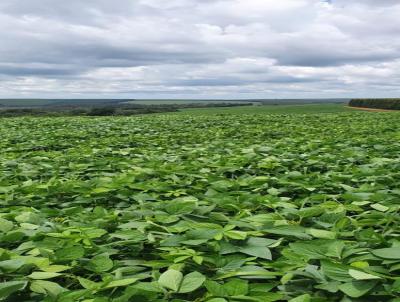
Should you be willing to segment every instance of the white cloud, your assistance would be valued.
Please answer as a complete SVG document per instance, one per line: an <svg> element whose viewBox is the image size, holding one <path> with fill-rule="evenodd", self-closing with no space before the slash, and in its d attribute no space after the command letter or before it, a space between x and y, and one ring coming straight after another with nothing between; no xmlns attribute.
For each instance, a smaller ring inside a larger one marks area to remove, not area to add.
<svg viewBox="0 0 400 302"><path fill-rule="evenodd" d="M0 97L38 96L49 97L87 96L95 97L283 97L356 96L370 94L376 96L394 96L398 94L400 43L400 6L398 1L290 0L173 0L169 1L155 0L91 0L85 1L71 0L67 2L44 0L15 1L3 0L0 4Z"/></svg>

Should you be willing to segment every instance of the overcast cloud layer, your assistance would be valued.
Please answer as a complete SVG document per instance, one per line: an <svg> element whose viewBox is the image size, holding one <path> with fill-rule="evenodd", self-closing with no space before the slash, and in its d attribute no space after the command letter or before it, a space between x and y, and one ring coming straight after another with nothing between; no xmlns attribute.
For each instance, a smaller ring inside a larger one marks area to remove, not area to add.
<svg viewBox="0 0 400 302"><path fill-rule="evenodd" d="M385 97L400 96L400 0L200 0L18 0L0 0L0 97L54 97L187 98L267 98L340 97Z"/></svg>

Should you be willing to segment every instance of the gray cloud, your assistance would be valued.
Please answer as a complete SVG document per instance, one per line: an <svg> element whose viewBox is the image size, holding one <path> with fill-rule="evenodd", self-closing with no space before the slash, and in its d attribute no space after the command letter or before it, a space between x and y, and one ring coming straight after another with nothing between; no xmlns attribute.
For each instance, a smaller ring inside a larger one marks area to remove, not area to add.
<svg viewBox="0 0 400 302"><path fill-rule="evenodd" d="M264 97L353 96L369 94L386 96L400 93L398 84L400 48L400 6L398 1L338 0L327 1L315 0L210 0L203 1L187 0L91 0L85 1L23 0L19 1L3 0L0 4L0 97L38 96L49 97L91 96L100 97L162 97L213 96L230 97Z"/></svg>

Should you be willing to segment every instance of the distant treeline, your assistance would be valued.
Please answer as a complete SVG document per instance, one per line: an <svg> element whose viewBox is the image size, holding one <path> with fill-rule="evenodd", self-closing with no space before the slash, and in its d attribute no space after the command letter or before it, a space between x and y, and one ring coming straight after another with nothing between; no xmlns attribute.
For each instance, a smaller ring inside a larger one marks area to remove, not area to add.
<svg viewBox="0 0 400 302"><path fill-rule="evenodd" d="M110 99L0 99L0 106L6 109L21 108L31 108L54 107L61 107L59 108L68 107L84 107L107 106L113 106L121 104L128 102L133 100L125 99L120 99L116 100Z"/></svg>
<svg viewBox="0 0 400 302"><path fill-rule="evenodd" d="M129 116L133 115L157 113L170 112L175 112L181 109L190 108L222 107L227 107L248 106L253 104L243 103L224 103L220 102L218 103L206 103L170 104L154 105L132 104L116 104L104 106L99 106L99 105L91 107L85 106L80 107L74 106L67 106L63 107L59 106L45 106L38 108L20 108L0 109L0 117L34 116Z"/></svg>
<svg viewBox="0 0 400 302"><path fill-rule="evenodd" d="M354 99L350 100L349 105L349 106L354 107L375 108L376 109L399 110L400 110L400 98L387 98L385 99Z"/></svg>

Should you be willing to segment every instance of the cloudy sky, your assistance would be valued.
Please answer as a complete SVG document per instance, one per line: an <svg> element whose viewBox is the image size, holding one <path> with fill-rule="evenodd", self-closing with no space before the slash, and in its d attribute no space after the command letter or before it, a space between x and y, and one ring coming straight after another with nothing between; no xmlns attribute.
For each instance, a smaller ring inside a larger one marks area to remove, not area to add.
<svg viewBox="0 0 400 302"><path fill-rule="evenodd" d="M400 0L181 0L0 0L0 97L60 97L177 98L284 98L323 97L400 97Z"/></svg>

